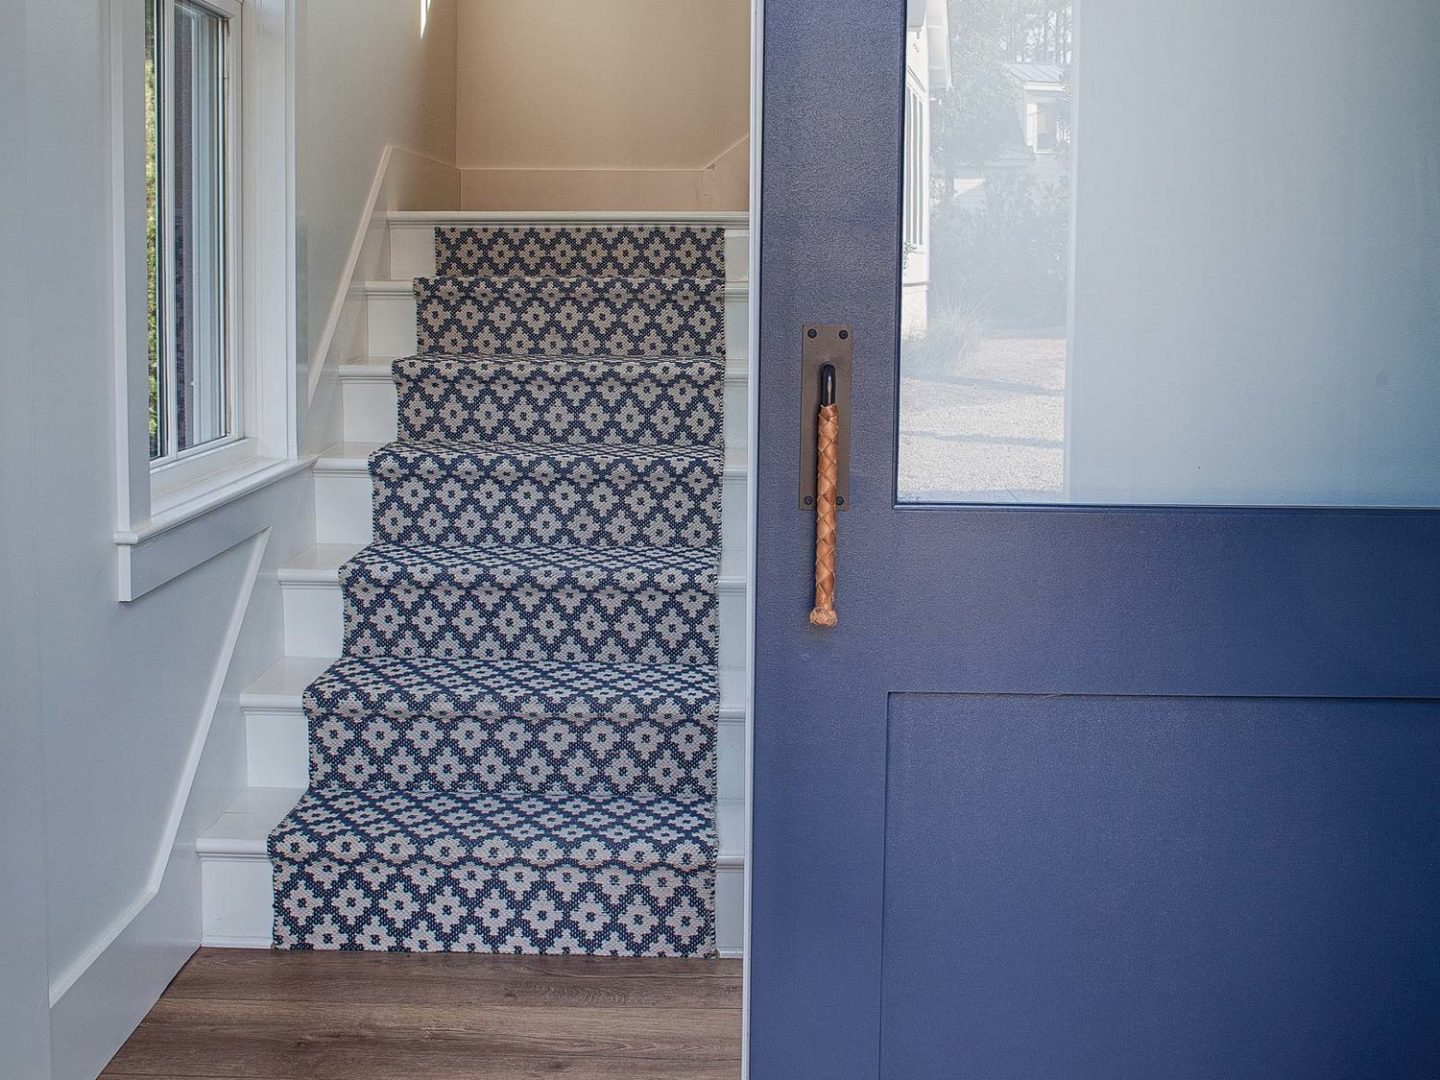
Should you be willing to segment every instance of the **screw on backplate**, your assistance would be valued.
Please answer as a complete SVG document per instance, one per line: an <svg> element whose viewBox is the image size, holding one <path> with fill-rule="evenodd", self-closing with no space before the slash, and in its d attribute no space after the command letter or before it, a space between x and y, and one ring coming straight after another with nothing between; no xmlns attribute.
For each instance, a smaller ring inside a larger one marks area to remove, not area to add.
<svg viewBox="0 0 1440 1080"><path fill-rule="evenodd" d="M810 328L807 332L807 336L812 339L816 338L818 333L816 329Z"/></svg>
<svg viewBox="0 0 1440 1080"><path fill-rule="evenodd" d="M812 496L805 496L804 500L804 504L808 506L813 504L814 500Z"/></svg>
<svg viewBox="0 0 1440 1080"><path fill-rule="evenodd" d="M844 497L840 496L836 496L836 502L837 506L843 506L845 502Z"/></svg>
<svg viewBox="0 0 1440 1080"><path fill-rule="evenodd" d="M841 329L838 336L842 340L847 340L849 336L849 330Z"/></svg>

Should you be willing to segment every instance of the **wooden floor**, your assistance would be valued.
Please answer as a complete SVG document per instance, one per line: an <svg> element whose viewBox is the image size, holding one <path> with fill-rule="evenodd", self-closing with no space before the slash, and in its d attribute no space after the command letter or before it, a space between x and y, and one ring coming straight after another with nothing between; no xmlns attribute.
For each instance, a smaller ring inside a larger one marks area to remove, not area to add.
<svg viewBox="0 0 1440 1080"><path fill-rule="evenodd" d="M102 1075L102 1080L217 1077L276 1080L428 1080L432 1078L564 1078L568 1080L738 1079L741 1035L741 974L739 961L503 957L450 954L313 953L202 949L193 957Z"/></svg>

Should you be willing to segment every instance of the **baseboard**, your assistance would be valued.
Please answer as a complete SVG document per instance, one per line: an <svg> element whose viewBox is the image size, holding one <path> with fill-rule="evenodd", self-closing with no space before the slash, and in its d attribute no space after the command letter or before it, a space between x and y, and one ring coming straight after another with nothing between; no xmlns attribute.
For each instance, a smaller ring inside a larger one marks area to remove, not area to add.
<svg viewBox="0 0 1440 1080"><path fill-rule="evenodd" d="M202 906L201 867L193 846L197 827L215 815L214 801L222 807L233 797L233 786L216 783L213 762L205 767L206 781L197 783L219 709L252 679L249 661L236 663L271 534L268 528L246 541L251 547L237 588L225 637L216 656L211 682L191 736L190 747L175 784L169 815L158 841L150 877L145 886L75 960L53 974L50 988L51 1080L93 1080L128 1037L200 942Z"/></svg>
<svg viewBox="0 0 1440 1080"><path fill-rule="evenodd" d="M201 947L214 948L257 950L269 950L272 946L272 940L268 937L211 935L203 935L200 941Z"/></svg>
<svg viewBox="0 0 1440 1080"><path fill-rule="evenodd" d="M93 1080L138 1025L200 942L200 887L198 859L177 849L172 855L161 886L75 978L50 1009L51 1053L51 1080Z"/></svg>

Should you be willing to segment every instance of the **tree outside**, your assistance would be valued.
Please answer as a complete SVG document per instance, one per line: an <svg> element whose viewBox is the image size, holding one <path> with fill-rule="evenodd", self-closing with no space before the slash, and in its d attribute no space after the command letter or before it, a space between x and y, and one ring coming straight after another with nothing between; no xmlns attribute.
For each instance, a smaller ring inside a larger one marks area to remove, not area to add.
<svg viewBox="0 0 1440 1080"><path fill-rule="evenodd" d="M1028 0L951 0L948 8L953 86L932 99L932 243L931 308L982 312L991 324L1007 330L1064 324L1069 236L1068 134L1069 126L1068 88L1073 29L1071 3ZM1023 92L1014 64L1056 65L1067 93L1055 101L1058 125L1065 133L1049 152L1056 159L1043 177L1031 166L1035 154L1026 141ZM961 178L981 180L967 189Z"/></svg>

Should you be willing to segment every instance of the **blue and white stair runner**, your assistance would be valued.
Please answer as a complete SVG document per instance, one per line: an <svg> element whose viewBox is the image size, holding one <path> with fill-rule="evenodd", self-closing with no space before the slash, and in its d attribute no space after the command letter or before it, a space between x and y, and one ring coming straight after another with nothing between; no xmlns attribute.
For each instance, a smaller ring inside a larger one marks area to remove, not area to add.
<svg viewBox="0 0 1440 1080"><path fill-rule="evenodd" d="M724 233L720 228L638 226L437 228L437 276L416 281L418 355L395 361L399 440L372 454L375 540L341 568L345 653L306 692L311 787L268 840L275 888L274 944L280 948L707 956L715 953L717 666L724 359Z"/></svg>

